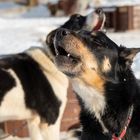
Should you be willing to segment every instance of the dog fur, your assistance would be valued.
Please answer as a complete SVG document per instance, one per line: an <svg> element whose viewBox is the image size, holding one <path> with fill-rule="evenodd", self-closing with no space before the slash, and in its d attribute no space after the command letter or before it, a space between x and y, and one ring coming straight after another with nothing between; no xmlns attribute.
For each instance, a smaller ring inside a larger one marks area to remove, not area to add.
<svg viewBox="0 0 140 140"><path fill-rule="evenodd" d="M66 97L67 96L68 80L54 65L46 55L45 50L38 48L34 48L20 54L7 56L0 60L0 75L1 83L0 88L1 86L0 107L0 121L2 122L8 120L20 120L24 119L28 120L29 129L30 133L31 139L36 140L43 140L42 135L44 135L48 140L59 139L59 132L60 123L65 106L67 100ZM57 135L53 135L54 132Z"/></svg>
<svg viewBox="0 0 140 140"><path fill-rule="evenodd" d="M59 140L60 123L64 110L67 100L67 89L69 84L68 80L64 74L57 69L53 62L54 48L52 45L53 35L56 30L48 34L47 43L48 44L47 48L32 48L22 53L4 56L1 56L0 63L0 80L1 78L0 87L0 122L11 120L20 120L24 119L28 121L28 126L31 140ZM77 15L72 16L63 26L63 27L78 31L82 28L86 28L91 23L87 22L88 17L93 18L93 23L95 18L92 17L98 13L92 12L92 16L90 15L85 16Z"/></svg>
<svg viewBox="0 0 140 140"><path fill-rule="evenodd" d="M73 88L76 92L81 106L81 111L80 118L83 129L81 137L81 140L112 140L113 134L117 135L118 139L121 132L128 116L128 111L133 104L134 109L132 119L123 140L140 140L140 123L139 119L140 115L140 83L135 77L131 69L131 64L133 63L133 59L138 52L140 52L140 48L128 48L121 46L117 45L102 32L98 31L96 32L80 31L76 33L72 31L64 29L59 29L55 36L54 43L57 55L56 54L55 62L58 68L69 77L72 81Z"/></svg>

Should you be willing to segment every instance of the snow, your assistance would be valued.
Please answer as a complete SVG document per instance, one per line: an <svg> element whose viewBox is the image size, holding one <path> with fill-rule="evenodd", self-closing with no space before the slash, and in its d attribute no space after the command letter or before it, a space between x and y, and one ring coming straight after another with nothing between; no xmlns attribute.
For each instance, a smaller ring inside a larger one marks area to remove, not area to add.
<svg viewBox="0 0 140 140"><path fill-rule="evenodd" d="M49 17L47 18L21 18L10 19L0 18L0 54L4 54L15 53L23 51L28 48L32 46L41 46L41 40L46 38L46 36L49 32L62 24L69 18L65 17L58 18ZM140 30L136 30L132 31L123 32L111 33L107 33L108 36L119 45L121 44L127 47L140 47ZM133 69L137 78L140 78L140 55L139 53L135 59L134 63L132 66Z"/></svg>
<svg viewBox="0 0 140 140"><path fill-rule="evenodd" d="M94 6L107 7L114 7L129 6L136 5L140 5L140 1L138 0L97 0L99 1L95 1L91 4L94 8Z"/></svg>
<svg viewBox="0 0 140 140"><path fill-rule="evenodd" d="M53 29L55 29L58 24L60 24L64 22L68 18L61 18L57 19L51 18L47 18L49 19L24 19L26 20L22 19L0 19L0 49L1 47L0 54L2 54L15 53L21 51L22 51L32 46L36 46L41 45L40 40L43 36L44 39L48 32L49 32Z"/></svg>
<svg viewBox="0 0 140 140"><path fill-rule="evenodd" d="M20 7L20 6L12 2L0 2L0 9L8 9L12 7L13 8L15 8Z"/></svg>
<svg viewBox="0 0 140 140"><path fill-rule="evenodd" d="M0 55L7 54L22 52L23 51L30 47L35 46L42 46L41 41L42 39L45 40L47 34L52 30L63 24L68 18L69 17L62 17L56 18L50 17L49 12L46 7L45 7L41 5L37 7L35 7L25 12L19 13L12 13L9 17L9 13L5 13L1 14L0 12ZM140 30L136 30L132 31L123 32L111 33L107 33L108 36L119 45L121 44L127 47L140 47ZM137 78L140 78L140 53L135 57L134 62L132 66L134 72ZM5 5L5 3L0 3L0 10L7 9L10 7L19 8L18 6L12 3L6 3L9 5ZM11 136L4 140L21 140L19 138ZM61 140L65 140L66 134L67 133L62 133L61 136ZM29 140L29 138L25 138L21 139L23 140ZM76 139L72 139L70 140L74 140Z"/></svg>

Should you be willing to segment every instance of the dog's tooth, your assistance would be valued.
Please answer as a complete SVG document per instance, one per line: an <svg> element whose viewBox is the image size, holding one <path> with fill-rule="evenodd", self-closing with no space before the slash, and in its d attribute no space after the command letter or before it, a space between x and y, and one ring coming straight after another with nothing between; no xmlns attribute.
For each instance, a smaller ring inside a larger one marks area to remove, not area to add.
<svg viewBox="0 0 140 140"><path fill-rule="evenodd" d="M70 54L68 54L67 57L70 57Z"/></svg>

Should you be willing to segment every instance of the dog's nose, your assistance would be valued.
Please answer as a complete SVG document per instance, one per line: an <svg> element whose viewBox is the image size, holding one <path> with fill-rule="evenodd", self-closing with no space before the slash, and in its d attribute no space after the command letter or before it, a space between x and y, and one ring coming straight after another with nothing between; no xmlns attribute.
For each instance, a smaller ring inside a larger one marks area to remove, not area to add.
<svg viewBox="0 0 140 140"><path fill-rule="evenodd" d="M64 38L63 37L68 35L69 33L70 32L66 29L61 28L57 31L56 36L60 39Z"/></svg>
<svg viewBox="0 0 140 140"><path fill-rule="evenodd" d="M62 40L63 38L69 34L70 34L70 31L67 29L61 28L57 30L55 34L54 41L54 42L58 42Z"/></svg>
<svg viewBox="0 0 140 140"><path fill-rule="evenodd" d="M98 14L103 14L103 9L102 8L98 8L94 11Z"/></svg>
<svg viewBox="0 0 140 140"><path fill-rule="evenodd" d="M66 30L62 30L61 33L62 36L64 36L68 35L68 31Z"/></svg>
<svg viewBox="0 0 140 140"><path fill-rule="evenodd" d="M58 35L61 37L65 36L69 34L68 30L64 29L61 29L58 31Z"/></svg>

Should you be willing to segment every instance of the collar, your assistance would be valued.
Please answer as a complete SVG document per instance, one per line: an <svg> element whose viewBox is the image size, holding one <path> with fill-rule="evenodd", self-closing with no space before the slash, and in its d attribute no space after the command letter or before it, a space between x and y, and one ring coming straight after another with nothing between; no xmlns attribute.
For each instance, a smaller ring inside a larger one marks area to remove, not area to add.
<svg viewBox="0 0 140 140"><path fill-rule="evenodd" d="M112 140L122 140L124 137L129 126L130 122L131 122L134 109L134 107L135 106L131 105L128 111L128 113L127 118L125 122L122 130L119 134L119 135L114 133L112 136Z"/></svg>

